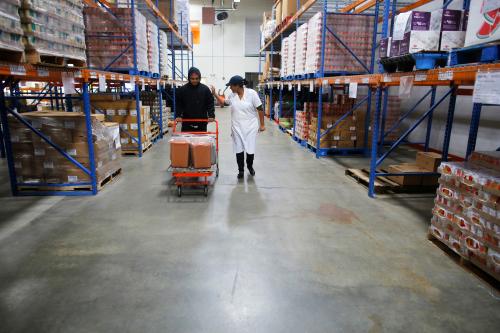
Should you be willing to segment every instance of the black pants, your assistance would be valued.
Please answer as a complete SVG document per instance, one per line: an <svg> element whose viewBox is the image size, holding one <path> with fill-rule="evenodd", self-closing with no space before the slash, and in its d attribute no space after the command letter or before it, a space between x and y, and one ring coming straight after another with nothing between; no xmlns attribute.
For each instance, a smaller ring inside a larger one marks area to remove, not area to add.
<svg viewBox="0 0 500 333"><path fill-rule="evenodd" d="M184 132L206 132L207 130L207 123L203 122L182 122L182 127L181 131Z"/></svg>
<svg viewBox="0 0 500 333"><path fill-rule="evenodd" d="M239 172L243 172L244 171L245 157L245 153L243 152L239 153L237 153L236 156L238 167ZM248 169L253 169L254 154L248 154L247 152L246 157L246 161Z"/></svg>

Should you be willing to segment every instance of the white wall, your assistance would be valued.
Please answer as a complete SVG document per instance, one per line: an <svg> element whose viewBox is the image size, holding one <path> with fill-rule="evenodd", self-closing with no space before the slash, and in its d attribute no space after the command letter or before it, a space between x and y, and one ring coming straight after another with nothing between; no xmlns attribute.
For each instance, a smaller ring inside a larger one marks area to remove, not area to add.
<svg viewBox="0 0 500 333"><path fill-rule="evenodd" d="M472 108L471 96L459 96L457 99L449 153L464 157L467 145ZM484 107L481 116L480 128L476 145L476 150L495 150L500 147L500 106L493 106L491 107ZM433 148L441 150L443 144L448 108L448 98L435 110L434 114L430 145ZM411 98L407 100L402 100L402 113L409 111L414 104L430 89L427 87L414 87ZM408 121L403 123L404 130L410 127L413 121L429 109L430 98L429 96L413 114ZM421 142L425 141L426 129L427 124L425 120L409 137L409 141L414 142ZM431 10L442 7L442 0L438 0L421 7L417 10ZM462 0L456 0L447 8L454 9L458 9L462 8ZM436 101L446 93L447 88L438 88L437 92ZM393 93L398 94L397 89Z"/></svg>
<svg viewBox="0 0 500 333"><path fill-rule="evenodd" d="M201 25L200 45L194 45L194 65L200 69L203 78L206 84L212 84L219 88L224 88L225 84L232 75L240 75L244 77L245 72L258 72L259 68L258 57L245 57L245 17L257 18L261 18L264 11L270 11L273 1L271 0L241 0L238 10L229 12L229 18L221 25ZM190 0L191 20L201 20L202 12L202 6L211 6L211 0ZM230 6L231 1L225 1L225 7ZM216 0L216 4L220 4L220 0Z"/></svg>

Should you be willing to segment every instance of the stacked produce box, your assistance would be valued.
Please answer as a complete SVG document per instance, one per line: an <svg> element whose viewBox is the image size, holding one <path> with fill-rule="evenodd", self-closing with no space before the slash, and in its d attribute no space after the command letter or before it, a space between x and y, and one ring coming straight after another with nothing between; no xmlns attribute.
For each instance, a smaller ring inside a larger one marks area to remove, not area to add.
<svg viewBox="0 0 500 333"><path fill-rule="evenodd" d="M17 182L28 184L59 184L68 183L75 184L90 181L90 177L32 131L10 115L9 124ZM35 128L49 138L55 144L89 170L90 166L87 138L87 131L84 113L74 112L31 112L22 114L31 124ZM120 160L120 141L118 124L103 122L104 116L92 115L92 139L94 143L95 163L98 182L103 180L121 169Z"/></svg>
<svg viewBox="0 0 500 333"><path fill-rule="evenodd" d="M309 132L310 128L309 128L311 120L311 113L309 109L310 107L310 103L304 103L304 107L305 111L296 111L295 126L295 136L302 140L308 140L309 136Z"/></svg>
<svg viewBox="0 0 500 333"><path fill-rule="evenodd" d="M284 77L288 75L288 66L289 46L289 38L287 37L282 39L281 54L281 74L280 72L281 77Z"/></svg>
<svg viewBox="0 0 500 333"><path fill-rule="evenodd" d="M34 63L44 62L42 56L58 57L85 62L86 58L85 51L85 28L82 11L83 7L82 1L60 0L22 0L21 12L21 20L23 24L24 34L24 40L27 60Z"/></svg>
<svg viewBox="0 0 500 333"><path fill-rule="evenodd" d="M296 42L295 55L295 65L294 69L296 75L300 75L305 73L306 63L307 48L307 44L308 24L306 23L300 26L297 30Z"/></svg>
<svg viewBox="0 0 500 333"><path fill-rule="evenodd" d="M159 44L160 52L160 66L159 68L161 77L166 77L170 75L171 74L169 70L168 61L168 40L166 31L160 30L160 46Z"/></svg>
<svg viewBox="0 0 500 333"><path fill-rule="evenodd" d="M500 281L500 152L474 152L470 162L443 162L438 169L441 174L439 181L440 185L438 189L429 232L433 236L464 258L469 260Z"/></svg>
<svg viewBox="0 0 500 333"><path fill-rule="evenodd" d="M138 10L134 10L135 22L135 27L132 23L132 12L130 8L110 8L112 15L105 9L98 7L85 7L84 11L85 17L86 36L88 61L89 67L94 68L105 68L112 63L110 70L126 70L134 68L134 49L128 46L132 43L134 27L135 29L136 48L137 54L137 71L149 71L148 55L147 20ZM116 58L122 53L123 53L117 60Z"/></svg>
<svg viewBox="0 0 500 333"><path fill-rule="evenodd" d="M21 20L19 15L19 11L21 3L20 0L5 0L0 2L0 11L3 15L0 15L0 49L5 50L19 52L24 52L24 47L22 41L23 32L21 24Z"/></svg>
<svg viewBox="0 0 500 333"><path fill-rule="evenodd" d="M122 149L123 153L136 152L138 148L139 128L137 118L137 112L135 99L120 99L119 94L91 94L91 100L92 112L98 114L104 114L107 121L114 122L119 124ZM143 150L149 147L152 141L151 123L150 106L144 106L140 102L140 117L141 123L140 127L142 142L142 146Z"/></svg>
<svg viewBox="0 0 500 333"><path fill-rule="evenodd" d="M370 63L373 33L373 17L362 15L354 15L328 14L327 19L327 27L335 33L356 55L360 60L366 64ZM358 73L366 71L362 65L353 57L331 33L326 32L325 48L324 69L325 73L338 71ZM309 20L308 24L306 62L306 73L315 73L321 70L322 32L322 12L318 12Z"/></svg>
<svg viewBox="0 0 500 333"><path fill-rule="evenodd" d="M183 168L206 169L217 163L216 141L214 137L210 136L202 136L180 135L171 138L170 143L171 165L174 168Z"/></svg>
<svg viewBox="0 0 500 333"><path fill-rule="evenodd" d="M160 66L159 68L160 62L159 46L158 33L159 31L157 25L151 21L147 21L147 31L148 53L148 66L149 72L156 74L160 74Z"/></svg>
<svg viewBox="0 0 500 333"><path fill-rule="evenodd" d="M294 75L295 73L295 62L296 44L296 40L297 34L295 31L288 37L287 62L286 60L287 69L286 71L287 75Z"/></svg>
<svg viewBox="0 0 500 333"><path fill-rule="evenodd" d="M347 117L326 135L321 138L320 148L335 148L339 149L352 148L356 147L358 127L357 126L356 117L353 115ZM345 94L335 94L332 102L324 102L322 105L322 111L321 132L323 132L330 127L352 108L355 99L351 99ZM316 146L317 140L318 114L318 106L316 102L309 103L312 110L311 115L311 121L308 141L312 146Z"/></svg>
<svg viewBox="0 0 500 333"><path fill-rule="evenodd" d="M160 101L158 93L154 91L142 91L141 94L141 101L144 106L148 106L150 109L150 115L153 140L160 134L160 119L162 124L164 132L168 127L168 114L169 108L165 104L165 100L162 100L162 109L160 113Z"/></svg>
<svg viewBox="0 0 500 333"><path fill-rule="evenodd" d="M189 4L189 0L176 0L175 8L176 12L177 24L179 28L179 33L191 44L191 32L190 21Z"/></svg>

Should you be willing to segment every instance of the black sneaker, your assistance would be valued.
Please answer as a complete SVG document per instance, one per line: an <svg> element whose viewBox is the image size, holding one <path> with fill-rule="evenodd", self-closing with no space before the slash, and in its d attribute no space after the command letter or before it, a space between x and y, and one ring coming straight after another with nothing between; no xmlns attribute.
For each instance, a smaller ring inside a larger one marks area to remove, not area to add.
<svg viewBox="0 0 500 333"><path fill-rule="evenodd" d="M248 168L249 172L251 176L255 176L255 170L252 168Z"/></svg>
<svg viewBox="0 0 500 333"><path fill-rule="evenodd" d="M244 172L242 171L238 173L237 178L239 179L243 179L244 177Z"/></svg>

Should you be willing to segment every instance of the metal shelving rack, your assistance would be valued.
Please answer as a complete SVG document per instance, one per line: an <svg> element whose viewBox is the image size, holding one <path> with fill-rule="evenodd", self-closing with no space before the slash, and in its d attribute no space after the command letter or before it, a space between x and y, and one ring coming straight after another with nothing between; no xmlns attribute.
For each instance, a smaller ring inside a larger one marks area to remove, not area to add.
<svg viewBox="0 0 500 333"><path fill-rule="evenodd" d="M23 196L63 195L67 196L94 195L98 192L96 169L94 161L94 149L92 141L91 110L90 96L98 82L104 80L108 88L117 92L126 93L125 83L133 83L136 102L139 134L137 139L139 156L142 156L143 149L141 140L139 100L140 96L140 87L158 90L161 104L161 94L166 93L165 86L170 86L173 93L169 95L175 114L175 87L184 83L181 76L179 81L177 74L178 70L175 60L175 54L176 50L191 52L191 62L193 61L192 50L192 45L186 42L186 38L180 35L171 22L165 18L151 0L130 0L130 8L136 8L149 19L155 21L160 29L167 30L170 35L171 47L170 51L171 57L172 78L166 79L142 75L137 69L137 55L135 41L135 28L131 46L134 50L134 67L129 69L129 73L109 71L109 64L105 70L91 69L64 68L13 63L0 63L0 155L7 160L12 195ZM21 183L17 181L10 133L8 123L9 114L15 118L53 148L76 167L89 176L90 182L63 184ZM72 101L81 100L86 121L87 140L90 164L88 169L69 155L49 138L32 126L15 108L7 107L7 100L13 101L14 105L20 100L30 100L35 105L47 99L56 110L72 112ZM44 83L44 88L35 92L22 92L19 86L20 81ZM63 77L69 75L73 77L77 94L67 95L63 94ZM104 0L84 0L85 5L93 7L100 7L112 14L108 9L113 6ZM20 186L26 187L35 186L41 186L55 189L42 191L19 191ZM59 188L80 185L90 186L91 190L81 190L63 191ZM162 111L158 123L163 136ZM126 52L122 52L117 59ZM183 61L180 66L185 66Z"/></svg>
<svg viewBox="0 0 500 333"><path fill-rule="evenodd" d="M450 67L431 70L402 73L383 73L383 69L379 67L379 74L371 74L325 77L319 77L313 80L274 81L262 83L260 87L269 90L272 108L272 94L273 88L277 88L281 93L284 83L293 85L294 107L296 100L296 88L297 84L306 85L312 84L321 96L324 86L344 87L353 82L368 87L368 96L375 95L375 112L373 122L372 148L368 150L367 143L371 105L371 98L366 98L359 102L339 120L329 130L350 114L363 103L367 103L364 152L371 155L368 195L375 198L375 181L378 176L425 175L438 175L434 173L425 172L403 173L387 173L376 170L381 164L396 148L405 143L408 135L426 120L426 137L423 149L428 152L434 110L449 98L446 126L442 149L443 160L447 161L457 95L470 95L471 90L460 89L460 86L469 86L474 84L478 72L500 70L500 64L495 64L477 64L458 67ZM413 85L430 87L429 91L407 112L400 117L396 124L386 131L385 126L387 107L388 91L389 87L400 85L401 77L413 76ZM339 10L345 13L361 13L374 7L375 22L381 24L381 38L388 37L396 14L415 9L431 1L421 0L407 4L397 0L370 1L364 0L357 0ZM430 102L429 109L416 119L405 132L384 151L385 137L396 129L430 95ZM291 33L293 23L297 28L297 19L320 2L328 2L325 0L311 1L306 3L295 15L289 23L281 28L275 36L261 49L261 53L278 47L277 40ZM472 114L466 155L467 159L475 148L481 112L483 105L474 103ZM436 90L438 86L449 88L447 92L436 101ZM317 137L316 157L322 156L320 148L320 128ZM370 70L374 73L375 53L372 53ZM470 1L464 1L464 9L468 9ZM446 8L452 1L444 1L443 7ZM318 128L320 123L320 110L318 110ZM382 17L378 17L382 9Z"/></svg>
<svg viewBox="0 0 500 333"><path fill-rule="evenodd" d="M188 41L190 37L181 35L174 25L173 21L172 4L174 0L170 0L170 8L169 17L167 18L158 10L159 0L124 0L116 2L124 6L137 9L147 20L155 23L158 30L158 44L160 44L160 30L164 30L169 36L170 44L168 50L170 54L168 59L171 70L171 78L176 84L171 85L171 89L168 91L162 86L157 87L160 111L163 106L163 100L162 96L165 95L170 99L174 117L176 112L176 105L175 101L176 87L181 84L177 82L178 78L181 82L186 79L184 72L184 67L194 61L192 44ZM132 26L130 27L132 34L132 40L129 46L116 56L111 63L101 68L95 68L100 70L125 72L131 75L138 75L145 74L138 70L135 19L135 11L131 9L131 18ZM113 64L129 50L130 47L133 51L133 67L127 68L114 68ZM100 0L84 0L88 6L103 8L111 17L115 17L113 13L110 9L114 6L106 1ZM143 151L142 134L140 128L140 115L138 118L138 154L141 158ZM135 84L133 93L135 96L138 116L140 113L140 87ZM160 119L153 119L158 125L160 129L160 139L164 134L162 112L160 112ZM92 36L92 38L109 38L108 34L104 33L101 35ZM180 27L181 33L185 24L191 23L182 22L181 18ZM161 49L159 48L158 58L160 62L160 58ZM184 60L184 56L187 51L187 56ZM117 24L121 24L118 20Z"/></svg>

